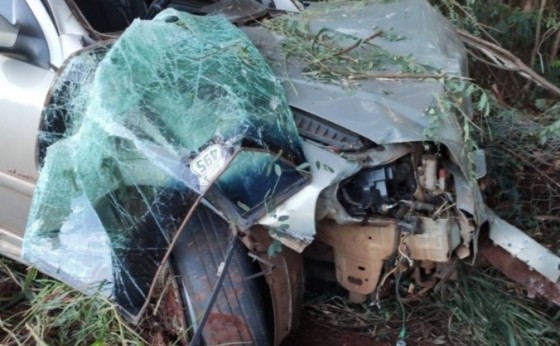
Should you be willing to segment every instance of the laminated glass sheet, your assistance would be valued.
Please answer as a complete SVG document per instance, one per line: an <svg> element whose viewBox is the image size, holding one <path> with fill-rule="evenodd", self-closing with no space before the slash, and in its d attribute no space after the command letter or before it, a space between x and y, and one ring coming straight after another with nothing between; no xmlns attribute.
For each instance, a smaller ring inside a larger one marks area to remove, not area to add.
<svg viewBox="0 0 560 346"><path fill-rule="evenodd" d="M151 21L136 21L114 42L88 48L70 58L53 86L41 126L38 144L42 167L30 213L23 248L23 258L41 270L87 292L100 292L116 303L129 318L136 320L145 307L152 284L182 223L186 222L185 233L189 228L185 219L208 190L227 218L232 219L262 207L261 198L284 194L303 184L306 177L292 168L305 162L296 128L281 86L251 41L239 30L222 17L199 17L167 9ZM270 189L253 194L251 182L259 182L259 186ZM269 174L272 166L274 171L287 174Z"/></svg>

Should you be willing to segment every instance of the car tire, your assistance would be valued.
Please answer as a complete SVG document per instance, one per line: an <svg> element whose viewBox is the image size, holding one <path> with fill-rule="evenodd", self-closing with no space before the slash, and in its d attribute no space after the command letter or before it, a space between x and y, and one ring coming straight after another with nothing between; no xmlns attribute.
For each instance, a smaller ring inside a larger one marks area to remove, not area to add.
<svg viewBox="0 0 560 346"><path fill-rule="evenodd" d="M245 279L260 270L257 263L254 263L248 255L248 250L238 241L233 250L233 256L228 268L225 279L203 330L203 339L206 345L216 345L234 342L241 342L260 346L272 345L274 336L269 288L263 278ZM178 276L179 289L181 293L186 317L192 327L196 328L206 308L218 277L218 268L225 258L230 236L229 224L205 206L200 204L185 228L180 234L172 254L172 264Z"/></svg>

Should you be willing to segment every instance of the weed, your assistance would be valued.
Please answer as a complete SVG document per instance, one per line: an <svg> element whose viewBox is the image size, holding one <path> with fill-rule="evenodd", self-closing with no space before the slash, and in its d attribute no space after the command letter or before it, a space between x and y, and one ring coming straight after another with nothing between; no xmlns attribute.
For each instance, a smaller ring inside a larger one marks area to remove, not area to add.
<svg viewBox="0 0 560 346"><path fill-rule="evenodd" d="M455 344L480 345L556 345L560 337L559 321L558 316L550 316L545 309L535 302L522 297L522 292L516 291L516 287L493 271L479 271L472 273L462 273L458 282L447 286L447 291L434 294L432 303L448 312L449 316L448 338ZM471 336L465 341L465 331Z"/></svg>
<svg viewBox="0 0 560 346"><path fill-rule="evenodd" d="M369 37L361 38L328 28L323 28L314 33L309 26L309 20L322 12L328 11L329 7L318 6L300 14L280 16L263 22L263 26L273 32L283 37L282 46L287 61L296 64L301 67L303 76L323 82L347 86L349 80L362 79L367 79L371 72L388 71L392 73L399 73L420 74L434 69L416 62L413 55L402 55L391 53L373 43L374 39L381 37L391 41L407 39L393 32L386 32L374 27Z"/></svg>
<svg viewBox="0 0 560 346"><path fill-rule="evenodd" d="M402 322L406 324L408 332L407 341L434 344L450 344L458 346L491 345L556 345L560 337L560 314L541 306L538 302L523 298L517 287L501 277L497 272L479 270L466 273L464 268L459 280L446 282L439 290L418 300L407 303L408 313L403 321L401 314L401 308L394 298L382 300L377 308L368 304L353 304L339 295L340 291L308 297L304 313L314 320L334 327L349 329L373 336L379 340L393 340L398 338ZM401 285L406 286L408 282L404 279Z"/></svg>
<svg viewBox="0 0 560 346"><path fill-rule="evenodd" d="M29 344L46 345L149 345L157 325L167 328L166 333L171 336L170 343L177 343L184 332L184 326L162 315L170 313L167 311L157 314L160 301L149 309L155 311L137 326L132 326L122 319L116 307L105 298L98 295L88 296L55 280L50 279L31 268L27 268L4 258L0 258L0 345L25 345Z"/></svg>

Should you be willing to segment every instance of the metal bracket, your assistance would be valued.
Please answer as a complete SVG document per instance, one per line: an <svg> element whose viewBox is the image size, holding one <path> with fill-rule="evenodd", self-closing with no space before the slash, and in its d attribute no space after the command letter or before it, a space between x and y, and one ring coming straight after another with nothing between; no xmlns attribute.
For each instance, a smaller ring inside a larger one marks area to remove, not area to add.
<svg viewBox="0 0 560 346"><path fill-rule="evenodd" d="M277 268L276 267L273 263L250 252L249 251L248 256L251 258L263 264L268 267L266 269L262 271L246 277L245 276L244 280L249 280L254 279L258 277L264 276L272 273L272 271Z"/></svg>

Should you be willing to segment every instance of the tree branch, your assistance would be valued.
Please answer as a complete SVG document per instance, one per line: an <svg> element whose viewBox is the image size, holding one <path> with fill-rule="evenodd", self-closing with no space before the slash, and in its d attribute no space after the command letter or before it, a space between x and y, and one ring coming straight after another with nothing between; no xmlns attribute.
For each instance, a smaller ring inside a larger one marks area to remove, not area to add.
<svg viewBox="0 0 560 346"><path fill-rule="evenodd" d="M557 32L551 48L550 55L550 64L554 64L557 59L559 50L560 48L560 30L557 31Z"/></svg>
<svg viewBox="0 0 560 346"><path fill-rule="evenodd" d="M382 72L371 72L373 73L368 73L354 74L347 77L351 80L366 79L431 79L437 79L445 77L445 74L425 73L414 73Z"/></svg>
<svg viewBox="0 0 560 346"><path fill-rule="evenodd" d="M369 36L363 39L359 39L353 44L343 49L342 49L335 54L337 56L345 54L358 47L362 44L368 42L374 38L379 36L383 33L380 29Z"/></svg>
<svg viewBox="0 0 560 346"><path fill-rule="evenodd" d="M495 44L470 34L462 30L457 30L458 34L466 45L479 50L490 58L494 60L495 63L499 61L503 66L500 67L505 70L510 70L518 72L519 74L554 94L560 98L560 88L547 80L528 66L519 58L509 51Z"/></svg>
<svg viewBox="0 0 560 346"><path fill-rule="evenodd" d="M537 20L535 34L535 42L534 47L532 51L530 63L529 67L532 68L535 64L536 60L536 56L537 56L541 41L541 25L545 7L546 7L547 0L541 0Z"/></svg>

